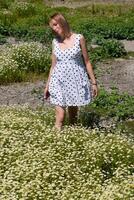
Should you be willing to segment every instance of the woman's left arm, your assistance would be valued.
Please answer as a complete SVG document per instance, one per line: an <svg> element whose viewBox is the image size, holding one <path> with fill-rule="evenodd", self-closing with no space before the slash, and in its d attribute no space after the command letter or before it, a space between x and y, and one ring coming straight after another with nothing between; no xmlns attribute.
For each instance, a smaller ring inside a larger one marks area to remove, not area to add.
<svg viewBox="0 0 134 200"><path fill-rule="evenodd" d="M93 73L93 68L90 62L88 55L87 46L86 41L83 35L82 36L80 39L80 43L82 51L83 56L87 71L91 79L92 87L93 91L93 95L95 98L98 94L98 91L97 82L95 78L94 71Z"/></svg>

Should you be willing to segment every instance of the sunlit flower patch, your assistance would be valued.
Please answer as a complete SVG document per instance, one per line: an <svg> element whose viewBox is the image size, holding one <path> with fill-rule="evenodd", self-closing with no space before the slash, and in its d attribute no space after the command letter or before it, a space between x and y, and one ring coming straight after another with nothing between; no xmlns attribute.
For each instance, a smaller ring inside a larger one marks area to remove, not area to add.
<svg viewBox="0 0 134 200"><path fill-rule="evenodd" d="M14 75L13 77L14 73L16 76L17 77L20 72L21 75L21 72L30 72L30 71L39 73L41 72L45 72L47 71L49 66L50 66L50 50L38 42L20 42L19 44L7 45L4 46L0 54L0 79L4 81L4 79L6 79L12 81L11 78L14 79Z"/></svg>
<svg viewBox="0 0 134 200"><path fill-rule="evenodd" d="M133 141L119 132L113 133L100 131L97 129L87 129L81 126L69 126L65 125L63 130L60 133L53 128L54 116L54 109L45 109L45 108L33 110L27 106L19 107L5 107L0 107L0 143L1 147L0 154L0 185L1 200L7 200L11 199L20 200L35 199L50 200L54 199L59 200L116 200L133 200L133 194L134 185L133 178Z"/></svg>

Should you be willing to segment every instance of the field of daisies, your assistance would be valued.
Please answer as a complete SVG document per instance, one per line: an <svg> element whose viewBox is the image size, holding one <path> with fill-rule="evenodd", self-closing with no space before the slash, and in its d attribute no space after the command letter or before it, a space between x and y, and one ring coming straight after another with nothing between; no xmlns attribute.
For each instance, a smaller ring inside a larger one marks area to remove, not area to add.
<svg viewBox="0 0 134 200"><path fill-rule="evenodd" d="M97 99L89 106L80 110L79 115L78 124L73 126L69 125L66 117L63 130L60 132L54 129L55 115L55 111L53 107L49 107L41 106L36 108L32 108L27 105L0 106L0 200L134 200L134 146L132 128L131 131L118 127L119 123L128 123L132 125L134 117L134 97L127 94L120 94L115 90L109 93L102 89ZM133 25L134 19L134 6L110 5L98 5L93 4L85 9L85 7L74 9L63 7L55 8L51 8L44 4L43 0L0 0L0 85L8 84L14 82L23 82L34 73L38 75L43 74L43 80L48 74L50 65L52 33L48 26L48 20L50 15L56 11L64 13L76 32L82 33L87 39L87 46L91 61L94 65L96 73L96 63L101 60L117 58L122 57L127 59L130 54L125 51L124 46L118 41L122 39L134 39L134 29ZM101 127L99 123L102 116L114 121L111 127ZM91 47L91 43L99 46L94 49ZM8 41L14 37L14 42Z"/></svg>
<svg viewBox="0 0 134 200"><path fill-rule="evenodd" d="M132 139L119 131L113 132L104 130L85 128L81 125L73 126L69 126L65 125L63 130L60 133L53 128L54 114L54 109L44 109L32 110L26 106L14 107L5 106L0 108L0 159L0 188L1 200L26 200L35 199L50 200L54 199L61 200L94 200L132 200L134 196L134 181L133 172L134 148Z"/></svg>

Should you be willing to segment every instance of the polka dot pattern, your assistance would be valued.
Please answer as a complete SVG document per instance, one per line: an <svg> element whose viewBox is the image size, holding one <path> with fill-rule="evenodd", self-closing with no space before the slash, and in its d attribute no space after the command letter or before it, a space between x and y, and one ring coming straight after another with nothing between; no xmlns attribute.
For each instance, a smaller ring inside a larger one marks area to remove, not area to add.
<svg viewBox="0 0 134 200"><path fill-rule="evenodd" d="M63 50L60 48L58 39L56 38L53 39L53 52L55 55L57 60L56 65L55 65L51 74L49 85L50 99L50 103L54 105L67 106L80 106L85 105L91 102L91 89L85 64L84 63L82 57L82 51L80 45L80 39L82 35L80 34L75 34L75 38L74 45L70 48L65 49Z"/></svg>

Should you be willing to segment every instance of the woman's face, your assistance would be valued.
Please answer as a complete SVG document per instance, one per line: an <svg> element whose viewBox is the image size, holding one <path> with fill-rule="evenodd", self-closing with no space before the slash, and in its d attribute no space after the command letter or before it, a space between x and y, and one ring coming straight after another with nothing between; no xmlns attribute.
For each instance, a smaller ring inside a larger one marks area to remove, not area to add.
<svg viewBox="0 0 134 200"><path fill-rule="evenodd" d="M63 34L63 30L59 23L54 19L52 19L49 24L49 25L53 31L57 34L61 36Z"/></svg>

